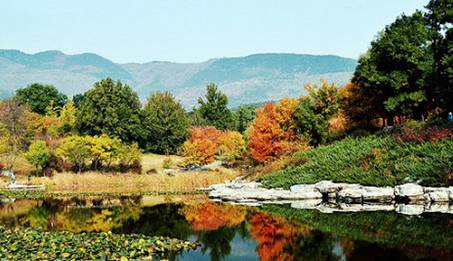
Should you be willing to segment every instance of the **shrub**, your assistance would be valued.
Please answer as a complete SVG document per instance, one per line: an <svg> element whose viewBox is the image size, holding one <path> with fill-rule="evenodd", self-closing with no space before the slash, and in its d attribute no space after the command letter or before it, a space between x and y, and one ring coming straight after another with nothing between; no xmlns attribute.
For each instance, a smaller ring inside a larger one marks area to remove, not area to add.
<svg viewBox="0 0 453 261"><path fill-rule="evenodd" d="M423 122L412 121L407 122L401 129L397 131L394 135L395 140L399 143L410 142L421 143L426 141L435 142L449 138L453 137L453 128L449 126L431 126L427 127Z"/></svg>
<svg viewBox="0 0 453 261"><path fill-rule="evenodd" d="M41 172L48 164L50 156L50 153L44 141L39 140L31 144L28 150L25 154L25 157L28 162L32 165L33 165L36 171Z"/></svg>

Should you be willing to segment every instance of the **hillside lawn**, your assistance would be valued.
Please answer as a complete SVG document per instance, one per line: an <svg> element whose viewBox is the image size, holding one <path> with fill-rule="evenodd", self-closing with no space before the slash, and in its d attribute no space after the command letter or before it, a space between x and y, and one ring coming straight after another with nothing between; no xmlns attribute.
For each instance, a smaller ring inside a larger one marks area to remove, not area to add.
<svg viewBox="0 0 453 261"><path fill-rule="evenodd" d="M350 137L332 144L312 149L297 155L302 164L269 174L265 174L257 178L264 186L272 188L279 187L288 188L292 185L299 184L309 184L324 180L330 180L337 182L359 183L363 185L390 186L408 182L417 182L426 186L453 186L453 139L447 139L433 143L429 142L415 143L408 142L400 144L395 141L392 136L382 134L359 138Z"/></svg>

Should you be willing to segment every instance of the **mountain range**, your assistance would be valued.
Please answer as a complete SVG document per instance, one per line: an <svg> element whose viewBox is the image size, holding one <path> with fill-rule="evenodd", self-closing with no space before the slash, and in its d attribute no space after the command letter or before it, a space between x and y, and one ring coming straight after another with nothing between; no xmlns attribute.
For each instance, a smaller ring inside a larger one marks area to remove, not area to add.
<svg viewBox="0 0 453 261"><path fill-rule="evenodd" d="M272 100L276 100L285 96L296 97L304 93L304 84L310 82L319 82L321 78L340 85L349 81L357 64L357 60L331 55L317 55L274 53L255 54L243 57L223 58L218 58L196 63L181 63L158 61L146 63L130 63L120 64L93 53L86 53L74 55L68 55L58 51L46 51L34 54L29 54L16 50L0 50L0 98L12 95L15 90L34 82L52 84L69 96L84 92L92 87L95 82L107 77L124 82L136 90L143 101L152 91L170 91L187 107L195 106L197 98L203 95L207 84L213 82L219 85L220 89L228 95L231 107L246 103L254 103Z"/></svg>

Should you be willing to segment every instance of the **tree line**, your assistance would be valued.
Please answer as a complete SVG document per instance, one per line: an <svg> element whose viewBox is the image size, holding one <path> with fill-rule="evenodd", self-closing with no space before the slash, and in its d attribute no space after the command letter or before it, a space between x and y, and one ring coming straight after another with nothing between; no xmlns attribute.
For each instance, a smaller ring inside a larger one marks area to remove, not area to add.
<svg viewBox="0 0 453 261"><path fill-rule="evenodd" d="M186 156L187 164L206 164L218 158L230 163L243 159L251 159L253 163L269 163L279 158L345 137L351 134L358 135L413 119L433 121L446 118L446 114L453 110L452 91L453 81L452 2L445 0L431 0L424 11L417 11L411 15L402 15L384 29L371 43L370 49L360 58L351 82L340 88L323 80L321 85L309 84L305 86L306 95L296 98L286 98L260 106L244 105L232 111L228 106L228 97L213 83L207 85L205 97L199 97L197 107L188 113L170 92L156 92L151 94L143 105L131 87L109 78L96 82L91 90L70 99L51 85L33 84L17 91L14 99L0 103L0 132L5 133L0 141L0 150L12 152L27 149L32 141L43 140L60 159L71 162L74 168L80 170L88 165L94 170L101 166L124 165L124 158L132 157L119 152L136 150L165 154L179 153ZM79 151L80 155L68 155L63 152L65 147L68 152ZM36 151L44 151L41 144L36 146ZM89 164L80 154L91 159Z"/></svg>

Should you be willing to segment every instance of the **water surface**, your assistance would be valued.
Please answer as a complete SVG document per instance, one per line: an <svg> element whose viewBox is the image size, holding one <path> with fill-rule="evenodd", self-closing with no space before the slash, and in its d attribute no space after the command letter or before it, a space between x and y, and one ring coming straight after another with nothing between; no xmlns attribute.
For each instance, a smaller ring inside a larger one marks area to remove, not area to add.
<svg viewBox="0 0 453 261"><path fill-rule="evenodd" d="M206 200L194 199L173 200L169 198L157 200L152 198L133 197L107 198L85 197L87 198L50 198L43 200L18 200L11 202L5 202L0 205L0 224L9 227L31 227L53 231L90 232L111 231L115 233L132 233L149 235L167 236L199 242L202 246L197 249L167 256L171 260L337 260L453 260L453 219L451 215L427 213L420 216L406 216L393 212L376 212L324 214L314 210L301 210L293 209L288 206L274 205L259 207L249 207L210 202Z"/></svg>

